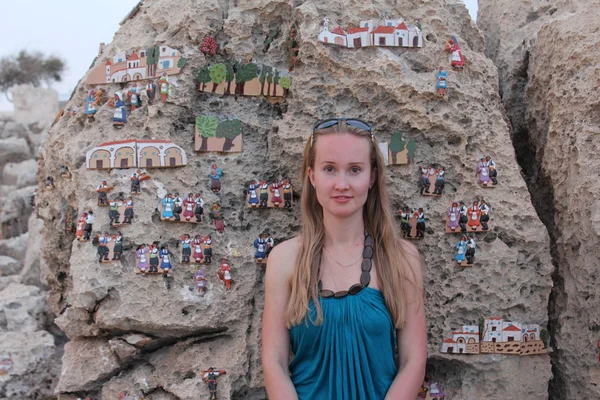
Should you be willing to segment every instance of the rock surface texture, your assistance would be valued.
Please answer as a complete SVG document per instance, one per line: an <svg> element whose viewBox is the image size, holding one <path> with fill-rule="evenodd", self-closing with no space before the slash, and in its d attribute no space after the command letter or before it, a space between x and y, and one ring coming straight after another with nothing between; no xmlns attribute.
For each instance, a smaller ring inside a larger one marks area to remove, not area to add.
<svg viewBox="0 0 600 400"><path fill-rule="evenodd" d="M42 150L39 177L47 176L59 164L68 165L74 178L58 181L54 190L39 193L39 215L44 218L43 253L49 269L50 305L58 316L56 323L72 340L65 348L61 379L56 391L62 400L86 396L112 400L122 391L152 399L207 399L208 389L201 379L201 371L210 367L227 369L227 375L219 378L219 399L266 399L262 381L260 330L264 272L254 264L252 241L266 229L279 241L300 233L299 210L249 210L245 203L245 189L252 178L292 178L298 195L300 159L314 121L335 116L357 116L373 123L377 139L388 141L396 129L419 144L412 165L389 167L389 191L396 206L424 207L428 220L427 238L418 244L425 258L426 307L429 326L429 367L452 399L493 399L506 392L517 398L547 399L547 386L551 376L549 356L516 357L492 355L453 357L439 354L439 344L452 328L477 323L478 317L497 315L513 320L547 325L547 300L552 286L548 236L533 207L510 140L509 127L498 93L498 75L492 62L483 55L484 40L461 1L405 1L342 2L154 0L146 3L135 17L124 24L96 62L102 62L119 52L163 43L181 50L188 59L181 75L172 78L169 100L134 111L122 131L112 128L112 108L101 106L92 124L82 115L65 115L52 130ZM100 266L92 242L82 243L64 229L68 206L80 213L92 209L96 217L94 233L109 231L108 211L97 207L95 188L103 179L118 192L128 192L131 170L93 171L85 168L85 152L102 142L129 138L170 140L186 149L189 164L183 169L148 170L153 179L142 184L142 195L136 196L134 225L120 228L125 238L125 251L122 262ZM291 23L297 23L300 62L291 74L294 83L286 102L277 106L260 97L220 97L198 92L193 77L200 66L226 61L256 62L286 70L284 43ZM180 255L175 242L183 233L213 234L214 262L205 267L209 289L203 298L191 291L193 267L175 263L172 279L135 275L135 246L157 240L169 244L178 262ZM426 37L423 49L380 48L350 49L327 46L316 41L325 14L331 19L330 26L357 26L358 20L400 15L409 22L420 21ZM457 236L444 234L445 213L453 200L467 202L483 198L492 206L493 230L478 236L477 266L464 271L456 268L453 259ZM152 214L165 191L186 193L203 191L206 203L220 200L225 214L226 232L218 236L207 220L198 226L162 222ZM237 117L244 123L243 152L236 155L194 154L194 117L202 113ZM440 199L419 197L417 165L437 162L447 168L446 194ZM499 168L500 186L494 189L479 188L474 168L479 156L491 155ZM463 72L452 71L443 46L449 35L457 36L468 63ZM227 293L215 275L220 258L228 257L233 267L233 290ZM221 196L212 195L207 187L207 174L214 161L224 170ZM435 91L436 72L441 64L449 71L449 90L443 99ZM215 35L221 51L209 59L198 50L205 35ZM263 43L275 27L283 29L265 53ZM88 87L80 85L70 105L83 103ZM110 94L123 87L105 84Z"/></svg>
<svg viewBox="0 0 600 400"><path fill-rule="evenodd" d="M0 375L0 399L46 399L52 397L59 376L64 336L54 325L54 315L49 311L46 303L45 262L41 260L41 229L43 221L37 218L29 199L37 184L37 160L38 148L58 110L58 94L53 90L20 86L11 89L15 112L0 114L0 358L10 358L12 365L5 375Z"/></svg>
<svg viewBox="0 0 600 400"><path fill-rule="evenodd" d="M486 36L486 53L493 57L501 72L501 85L504 89L503 101L513 123L517 155L522 163L535 205L550 234L552 246L554 288L549 303L549 328L555 350L552 359L554 377L550 385L550 395L555 399L600 398L598 359L595 349L600 336L600 300L598 296L598 222L599 186L595 178L598 155L600 124L600 104L596 91L600 84L600 14L596 2L557 1L550 5L543 1L495 1L481 0L478 23ZM494 47L500 50L494 54Z"/></svg>

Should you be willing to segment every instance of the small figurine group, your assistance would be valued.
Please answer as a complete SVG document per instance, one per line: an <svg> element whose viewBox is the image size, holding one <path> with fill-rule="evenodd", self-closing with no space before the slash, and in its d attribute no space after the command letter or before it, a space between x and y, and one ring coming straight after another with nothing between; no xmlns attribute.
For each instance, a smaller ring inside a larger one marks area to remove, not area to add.
<svg viewBox="0 0 600 400"><path fill-rule="evenodd" d="M121 232L117 232L117 234L110 236L108 232L105 232L104 235L98 235L97 239L98 243L98 249L99 263L115 261L119 261L121 258L123 250L123 237ZM112 260L109 256L112 250L113 255Z"/></svg>
<svg viewBox="0 0 600 400"><path fill-rule="evenodd" d="M485 188L493 188L498 184L496 167L495 163L489 155L485 157L481 157L476 167L476 171L478 176L478 181L479 185Z"/></svg>
<svg viewBox="0 0 600 400"><path fill-rule="evenodd" d="M426 167L420 166L419 167L421 173L420 184L420 194L426 196L442 196L445 185L445 167L437 167L431 164Z"/></svg>
<svg viewBox="0 0 600 400"><path fill-rule="evenodd" d="M79 241L86 242L90 240L91 233L93 229L93 225L95 218L92 211L87 211L89 212L84 212L80 218L77 223L76 234L76 239Z"/></svg>
<svg viewBox="0 0 600 400"><path fill-rule="evenodd" d="M203 263L208 264L212 262L212 239L210 235L204 237L201 235L196 235L193 240L189 234L184 234L177 243L182 245L182 254L181 263L187 264L188 263L194 263L199 264Z"/></svg>
<svg viewBox="0 0 600 400"><path fill-rule="evenodd" d="M202 222L204 201L201 193L194 194L189 192L188 197L182 200L178 192L173 193L175 194L168 193L161 202L162 207L162 211L161 215L162 219L168 221L197 223Z"/></svg>
<svg viewBox="0 0 600 400"><path fill-rule="evenodd" d="M254 257L255 257L256 263L265 263L267 258L268 258L269 254L274 246L274 241L272 237L271 237L269 233L265 232L265 233L260 234L258 238L254 242L254 246L256 249Z"/></svg>
<svg viewBox="0 0 600 400"><path fill-rule="evenodd" d="M163 274L168 274L172 268L172 258L173 254L169 249L168 245L166 244L159 246L159 242L154 242L150 245L142 244L136 249L137 273L148 274L157 274L159 273L158 269L160 265Z"/></svg>
<svg viewBox="0 0 600 400"><path fill-rule="evenodd" d="M217 400L216 390L217 392L217 386L216 377L226 374L226 371L222 369L218 370L211 366L208 370L202 371L202 379L208 386L210 394L209 400Z"/></svg>
<svg viewBox="0 0 600 400"><path fill-rule="evenodd" d="M251 184L248 187L248 193L247 198L249 207L254 208L260 207L263 208L272 207L277 208L283 205L284 208L291 208L292 204L293 189L290 178L282 181L275 179L270 185L266 180L262 180L258 183L257 180L252 180Z"/></svg>
<svg viewBox="0 0 600 400"><path fill-rule="evenodd" d="M484 199L479 201L480 202L474 201L471 207L467 207L464 202L453 202L451 207L447 211L446 233L451 233L458 232L456 229L460 227L460 233L473 232L484 232L489 230L490 216L489 218L490 208Z"/></svg>
<svg viewBox="0 0 600 400"><path fill-rule="evenodd" d="M418 210L412 210L407 206L406 206L398 211L401 219L401 228L402 236L405 238L415 239L424 238L425 228L426 230L424 212L423 208L418 208Z"/></svg>
<svg viewBox="0 0 600 400"><path fill-rule="evenodd" d="M470 235L463 235L460 240L455 247L457 251L455 258L459 266L466 267L471 267L474 263L476 244L474 237Z"/></svg>
<svg viewBox="0 0 600 400"><path fill-rule="evenodd" d="M438 400L445 400L445 394L440 385L436 382L432 381L429 375L426 375L423 383L418 393L417 399Z"/></svg>
<svg viewBox="0 0 600 400"><path fill-rule="evenodd" d="M109 202L109 214L110 226L118 226L126 224L131 224L134 217L134 212L133 208L134 204L132 196L125 199L122 192L117 197ZM121 223L119 220L121 216L121 211L123 214L124 219Z"/></svg>

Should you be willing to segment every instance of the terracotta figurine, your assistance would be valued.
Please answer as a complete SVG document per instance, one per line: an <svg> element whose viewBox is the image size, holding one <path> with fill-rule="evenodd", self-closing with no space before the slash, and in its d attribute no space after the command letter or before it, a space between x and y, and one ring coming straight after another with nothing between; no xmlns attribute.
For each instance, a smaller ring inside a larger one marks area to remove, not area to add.
<svg viewBox="0 0 600 400"><path fill-rule="evenodd" d="M149 267L150 267L148 272L153 273L158 273L158 268L160 260L159 257L160 256L158 246L156 242L149 246Z"/></svg>
<svg viewBox="0 0 600 400"><path fill-rule="evenodd" d="M108 201L107 194L114 188L108 186L106 181L102 181L102 183L97 187L96 191L98 194L98 206L108 206Z"/></svg>
<svg viewBox="0 0 600 400"><path fill-rule="evenodd" d="M283 189L284 207L289 208L291 208L292 204L292 188L291 179L287 179L283 181Z"/></svg>
<svg viewBox="0 0 600 400"><path fill-rule="evenodd" d="M467 237L463 235L460 241L456 244L455 249L456 247L457 253L455 259L459 265L463 263L465 260L467 248Z"/></svg>
<svg viewBox="0 0 600 400"><path fill-rule="evenodd" d="M96 90L92 89L87 92L89 93L88 94L86 100L86 104L85 111L88 121L91 122L95 121L95 115L97 111L96 106Z"/></svg>
<svg viewBox="0 0 600 400"><path fill-rule="evenodd" d="M134 217L134 213L133 208L134 203L132 197L128 197L125 203L124 219L123 223L127 224L131 224Z"/></svg>
<svg viewBox="0 0 600 400"><path fill-rule="evenodd" d="M458 226L459 226L460 210L457 203L453 202L451 207L449 208L447 213L448 219L447 226L451 231L455 231Z"/></svg>
<svg viewBox="0 0 600 400"><path fill-rule="evenodd" d="M458 69L462 69L465 65L465 60L461 50L460 46L456 37L452 35L445 44L445 51L451 54L451 67Z"/></svg>
<svg viewBox="0 0 600 400"><path fill-rule="evenodd" d="M212 260L212 254L213 256L212 247L212 240L211 235L207 235L204 239L204 252L205 262L206 264L210 264Z"/></svg>
<svg viewBox="0 0 600 400"><path fill-rule="evenodd" d="M76 239L79 241L83 239L85 226L86 224L87 213L84 212L81 216L77 222L76 227Z"/></svg>
<svg viewBox="0 0 600 400"><path fill-rule="evenodd" d="M417 224L416 228L417 230L416 237L419 238L424 238L425 229L426 229L425 223L424 212L423 208L419 208L417 212L416 211L417 219Z"/></svg>
<svg viewBox="0 0 600 400"><path fill-rule="evenodd" d="M260 234L258 238L254 240L254 246L256 249L255 254L254 256L257 263L261 263L266 257L266 241L264 237L264 234Z"/></svg>
<svg viewBox="0 0 600 400"><path fill-rule="evenodd" d="M168 77L165 71L162 75L158 82L158 89L160 93L162 102L166 102L169 92L170 86L168 78Z"/></svg>
<svg viewBox="0 0 600 400"><path fill-rule="evenodd" d="M119 231L115 236L114 234L112 238L114 242L113 252L113 256L112 260L120 260L122 255L123 249L123 237L121 232Z"/></svg>
<svg viewBox="0 0 600 400"><path fill-rule="evenodd" d="M259 200L257 192L257 190L259 186L256 180L252 180L251 184L248 187L248 202L250 206L256 208L259 204Z"/></svg>
<svg viewBox="0 0 600 400"><path fill-rule="evenodd" d="M265 252L266 256L267 257L268 257L275 244L274 245L274 240L270 235L270 233L266 232L265 234L264 232L264 237L266 244Z"/></svg>
<svg viewBox="0 0 600 400"><path fill-rule="evenodd" d="M120 92L116 92L114 98L114 103L115 111L113 117L113 126L117 128L117 129L121 129L127 122L127 112L125 108L125 104L123 100L123 94Z"/></svg>
<svg viewBox="0 0 600 400"><path fill-rule="evenodd" d="M202 197L202 193L197 193L195 196L194 200L195 206L194 211L194 215L196 219L197 222L202 222L202 218L204 213L203 207L204 205L204 201Z"/></svg>
<svg viewBox="0 0 600 400"><path fill-rule="evenodd" d="M183 207L183 202L178 192L175 192L175 193L173 197L173 210L174 220L179 222L181 219L181 214L183 210L182 205Z"/></svg>
<svg viewBox="0 0 600 400"><path fill-rule="evenodd" d="M131 183L131 187L130 192L132 194L139 194L141 191L140 181L140 177L138 174L139 170L137 170L137 171L133 173L130 179Z"/></svg>
<svg viewBox="0 0 600 400"><path fill-rule="evenodd" d="M259 206L261 207L265 207L265 209L268 205L269 191L269 186L266 180L262 180L261 182L260 180L260 196L259 198L260 202Z"/></svg>
<svg viewBox="0 0 600 400"><path fill-rule="evenodd" d="M108 223L112 226L114 224L120 224L119 219L120 217L119 208L122 204L122 201L120 197L116 197L115 199L109 202L109 218L110 222Z"/></svg>
<svg viewBox="0 0 600 400"><path fill-rule="evenodd" d="M147 253L151 250L149 248L146 244L142 244L137 248L136 253L137 265L139 270L143 273L146 273L150 267L149 264Z"/></svg>
<svg viewBox="0 0 600 400"><path fill-rule="evenodd" d="M85 224L83 236L83 241L87 241L90 240L91 233L93 229L93 224L95 220L95 216L94 216L92 211L89 211L85 219Z"/></svg>
<svg viewBox="0 0 600 400"><path fill-rule="evenodd" d="M204 271L199 267L201 266L197 266L197 270L194 274L194 285L199 295L203 297L205 293L206 287L206 280Z"/></svg>
<svg viewBox="0 0 600 400"><path fill-rule="evenodd" d="M445 169L446 168L442 167L437 170L437 176L436 180L434 184L434 194L441 195L442 195L445 185L444 174L445 176Z"/></svg>
<svg viewBox="0 0 600 400"><path fill-rule="evenodd" d="M445 70L442 66L439 67L439 71L437 74L437 86L436 84L438 95L442 97L443 97L447 88L447 80L448 76L446 71Z"/></svg>
<svg viewBox="0 0 600 400"><path fill-rule="evenodd" d="M190 263L191 249L191 243L192 241L189 234L185 234L180 238L179 243L182 244L182 258L181 262L184 263Z"/></svg>
<svg viewBox="0 0 600 400"><path fill-rule="evenodd" d="M173 210L174 206L174 203L173 198L171 193L169 193L162 199L161 203L163 207L162 215L163 219L172 219L174 216Z"/></svg>
<svg viewBox="0 0 600 400"><path fill-rule="evenodd" d="M426 168L419 166L421 172L420 185L420 194L423 195L423 193L430 193L430 188L431 182L429 178L429 171L431 167L430 165Z"/></svg>
<svg viewBox="0 0 600 400"><path fill-rule="evenodd" d="M221 190L221 183L220 178L221 180L222 173L221 169L215 164L214 163L211 167L209 174L210 182L210 188L213 192L214 193L219 194Z"/></svg>
<svg viewBox="0 0 600 400"><path fill-rule="evenodd" d="M468 209L463 201L462 200L459 204L459 212L460 216L459 219L459 223L461 231L461 233L466 233L467 231L467 225L469 221L468 213Z"/></svg>
<svg viewBox="0 0 600 400"><path fill-rule="evenodd" d="M204 382L208 384L210 395L209 400L217 400L216 390L217 392L217 386L216 379L218 376L226 374L226 370L216 370L212 366L206 371L202 371L203 375Z"/></svg>
<svg viewBox="0 0 600 400"><path fill-rule="evenodd" d="M217 272L218 277L222 280L224 284L227 291L231 290L232 277L231 276L231 268L229 264L226 259L222 259L221 263Z"/></svg>
<svg viewBox="0 0 600 400"><path fill-rule="evenodd" d="M410 224L411 212L410 208L406 206L400 211L401 223L401 230L403 237L408 237L408 238L412 237L411 233L412 227Z"/></svg>
<svg viewBox="0 0 600 400"><path fill-rule="evenodd" d="M468 226L474 230L478 230L476 229L481 226L480 222L480 218L481 212L477 201L474 201L472 206L468 208L468 215L469 219Z"/></svg>
<svg viewBox="0 0 600 400"><path fill-rule="evenodd" d="M271 196L271 201L275 207L279 207L282 202L281 192L280 188L281 186L280 182L276 179L275 178L269 189L272 195Z"/></svg>
<svg viewBox="0 0 600 400"><path fill-rule="evenodd" d="M156 94L157 88L156 84L151 80L148 80L145 88L148 99L148 105L152 105Z"/></svg>
<svg viewBox="0 0 600 400"><path fill-rule="evenodd" d="M187 198L183 200L183 217L187 220L185 221L189 221L194 217L195 205L196 205L193 193L189 193Z"/></svg>
<svg viewBox="0 0 600 400"><path fill-rule="evenodd" d="M191 243L192 249L192 256L193 262L197 263L198 264L202 263L204 258L203 249L204 240L202 236L200 235L196 235L194 239L193 239Z"/></svg>
<svg viewBox="0 0 600 400"><path fill-rule="evenodd" d="M474 261L476 245L475 239L471 236L470 235L467 239L467 245L466 256L467 264L469 265L473 265Z"/></svg>
<svg viewBox="0 0 600 400"><path fill-rule="evenodd" d="M489 219L490 221L489 215L490 209L486 202L482 199L479 204L480 213L480 217L479 221L481 224L483 232L489 230Z"/></svg>
<svg viewBox="0 0 600 400"><path fill-rule="evenodd" d="M163 244L160 249L159 254L161 259L160 266L164 273L168 273L171 269L172 268L171 257L173 255L170 251L167 244Z"/></svg>
<svg viewBox="0 0 600 400"><path fill-rule="evenodd" d="M52 177L48 176L46 179L45 183L45 187L50 190L53 189L54 189L54 179Z"/></svg>
<svg viewBox="0 0 600 400"><path fill-rule="evenodd" d="M68 167L64 165L60 165L59 168L60 172L60 176L66 178L70 179L71 178L71 174Z"/></svg>
<svg viewBox="0 0 600 400"><path fill-rule="evenodd" d="M105 232L103 236L99 236L98 239L98 250L97 250L99 257L99 263L102 263L104 261L109 261L109 252L108 243L113 239L109 236L109 232Z"/></svg>
<svg viewBox="0 0 600 400"><path fill-rule="evenodd" d="M137 83L133 83L127 94L128 101L131 107L131 112L135 111L141 105L140 102L139 89L138 91Z"/></svg>

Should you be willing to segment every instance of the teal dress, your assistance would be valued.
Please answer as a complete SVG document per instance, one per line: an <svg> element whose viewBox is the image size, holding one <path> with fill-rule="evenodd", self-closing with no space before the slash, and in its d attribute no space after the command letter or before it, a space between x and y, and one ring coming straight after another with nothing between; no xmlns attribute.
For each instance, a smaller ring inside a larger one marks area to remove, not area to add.
<svg viewBox="0 0 600 400"><path fill-rule="evenodd" d="M300 400L383 400L397 373L394 357L396 346L396 332L382 293L378 290L367 287L355 295L349 295L343 298L320 298L323 314L323 323L317 327L309 321L292 327L290 331L290 341L294 356L289 367L292 380ZM310 316L316 320L315 304L310 301Z"/></svg>

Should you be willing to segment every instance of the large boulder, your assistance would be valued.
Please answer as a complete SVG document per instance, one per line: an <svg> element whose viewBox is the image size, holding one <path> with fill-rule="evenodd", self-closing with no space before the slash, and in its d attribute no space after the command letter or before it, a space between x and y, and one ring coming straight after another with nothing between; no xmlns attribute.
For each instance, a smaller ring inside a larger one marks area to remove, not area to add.
<svg viewBox="0 0 600 400"><path fill-rule="evenodd" d="M13 283L0 292L0 317L4 330L11 332L34 332L43 328L44 320L42 317L45 305L45 297L38 287Z"/></svg>
<svg viewBox="0 0 600 400"><path fill-rule="evenodd" d="M16 163L21 162L28 159L32 157L28 142L23 138L17 138L12 137L5 139L0 139L0 167L2 167L8 163Z"/></svg>

